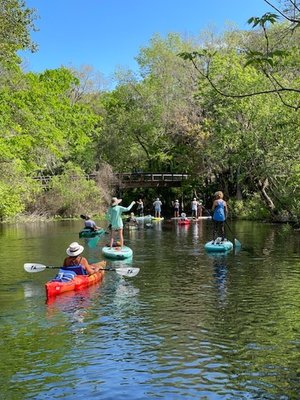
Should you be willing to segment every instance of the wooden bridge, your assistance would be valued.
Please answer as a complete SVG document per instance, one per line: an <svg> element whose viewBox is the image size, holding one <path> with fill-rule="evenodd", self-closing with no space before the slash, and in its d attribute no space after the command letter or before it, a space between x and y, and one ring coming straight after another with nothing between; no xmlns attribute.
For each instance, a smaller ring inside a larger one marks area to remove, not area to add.
<svg viewBox="0 0 300 400"><path fill-rule="evenodd" d="M180 173L118 173L114 175L116 179L116 185L120 188L139 188L172 187L180 187L184 181L188 180L188 174ZM34 178L35 180L39 181L44 188L47 188L53 176L50 175L48 176L41 175ZM89 174L91 175L86 175L86 179L96 179L97 174Z"/></svg>
<svg viewBox="0 0 300 400"><path fill-rule="evenodd" d="M120 183L120 187L127 188L147 188L154 187L177 187L181 186L182 182L188 179L188 174L162 173L124 173L120 174L116 174L116 177Z"/></svg>

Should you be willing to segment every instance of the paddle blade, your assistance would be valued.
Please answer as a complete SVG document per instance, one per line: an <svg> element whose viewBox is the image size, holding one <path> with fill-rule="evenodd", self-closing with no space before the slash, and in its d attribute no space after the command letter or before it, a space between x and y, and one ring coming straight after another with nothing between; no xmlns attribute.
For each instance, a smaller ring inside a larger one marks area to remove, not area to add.
<svg viewBox="0 0 300 400"><path fill-rule="evenodd" d="M24 269L26 272L33 273L44 271L47 267L44 265L36 263L25 263L24 265Z"/></svg>
<svg viewBox="0 0 300 400"><path fill-rule="evenodd" d="M241 247L241 245L240 241L235 238L234 241L235 246L240 247Z"/></svg>
<svg viewBox="0 0 300 400"><path fill-rule="evenodd" d="M141 268L137 268L131 267L133 268L116 268L115 270L117 273L118 274L123 276L132 277L136 276L139 273L140 269Z"/></svg>

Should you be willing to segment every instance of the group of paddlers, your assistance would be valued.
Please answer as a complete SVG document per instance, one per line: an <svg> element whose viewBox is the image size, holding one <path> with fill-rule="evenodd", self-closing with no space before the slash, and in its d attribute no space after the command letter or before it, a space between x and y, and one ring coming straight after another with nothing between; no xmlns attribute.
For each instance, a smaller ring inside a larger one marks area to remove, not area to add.
<svg viewBox="0 0 300 400"><path fill-rule="evenodd" d="M138 216L144 216L144 204L142 199L140 199L136 202L132 201L128 207L121 206L122 199L113 196L109 209L108 207L107 216L111 235L110 240L110 247L112 247L115 240L116 240L117 236L120 242L120 247L122 248L124 244L123 230L124 224L121 216L123 212L127 212L131 210L134 205L137 204L137 212ZM217 191L214 196L215 196L212 207L212 218L214 223L213 232L213 241L220 235L223 241L225 238L225 226L224 226L228 210L226 201L223 200L223 191ZM192 199L191 206L192 218L196 219L202 216L202 209L206 210L201 201L199 201L195 198ZM153 203L154 211L154 218L161 218L161 210L162 204L161 199L157 198ZM96 224L89 216L85 216L85 229L97 230L100 229ZM179 217L180 207L180 202L176 199L173 203L174 217ZM134 213L131 213L130 218L132 222L136 221L135 218ZM187 218L185 213L181 213L181 218Z"/></svg>

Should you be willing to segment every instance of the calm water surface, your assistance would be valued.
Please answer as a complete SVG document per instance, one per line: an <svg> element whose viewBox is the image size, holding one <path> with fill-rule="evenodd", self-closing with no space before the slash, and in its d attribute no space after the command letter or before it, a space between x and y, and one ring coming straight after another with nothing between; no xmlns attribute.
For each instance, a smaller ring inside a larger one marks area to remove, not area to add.
<svg viewBox="0 0 300 400"><path fill-rule="evenodd" d="M132 265L142 269L135 278L122 278L114 272L107 272L104 281L99 285L80 292L62 295L49 304L45 302L44 283L55 274L50 269L34 274L27 274L22 267L25 262L36 262L48 265L59 266L64 258L66 247L77 238L82 222L67 221L63 222L0 226L1 260L0 307L0 358L0 399L75 399L81 396L87 399L131 399L300 399L300 233L288 231L287 227L260 223L240 222L230 226L243 245L241 251L222 255L211 255L204 253L203 244L210 239L211 222L207 221L179 227L173 222L156 223L154 229L125 232L126 243L134 250ZM84 255L92 262L101 259L101 247L109 240L106 235L98 240L79 239L85 247Z"/></svg>

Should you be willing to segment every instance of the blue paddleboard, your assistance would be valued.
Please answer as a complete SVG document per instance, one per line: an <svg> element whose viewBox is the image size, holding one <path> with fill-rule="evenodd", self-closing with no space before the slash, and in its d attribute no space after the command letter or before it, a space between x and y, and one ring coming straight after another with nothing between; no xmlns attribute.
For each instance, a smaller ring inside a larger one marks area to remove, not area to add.
<svg viewBox="0 0 300 400"><path fill-rule="evenodd" d="M125 259L131 257L132 257L133 253L132 249L126 246L120 247L114 247L104 246L102 249L102 253L105 257L115 259Z"/></svg>
<svg viewBox="0 0 300 400"><path fill-rule="evenodd" d="M215 241L210 241L206 243L204 247L206 251L211 252L225 252L231 250L233 247L233 243L230 241L226 239L223 241L219 240L219 238Z"/></svg>

